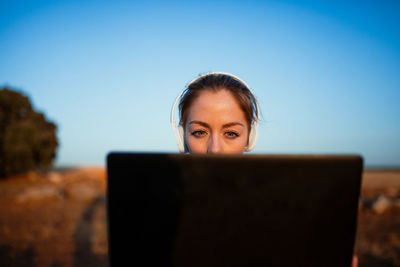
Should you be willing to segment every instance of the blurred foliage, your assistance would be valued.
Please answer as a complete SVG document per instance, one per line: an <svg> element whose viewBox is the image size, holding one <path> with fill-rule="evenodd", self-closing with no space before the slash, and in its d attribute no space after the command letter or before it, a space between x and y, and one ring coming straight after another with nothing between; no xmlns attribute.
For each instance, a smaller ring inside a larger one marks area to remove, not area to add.
<svg viewBox="0 0 400 267"><path fill-rule="evenodd" d="M47 121L43 114L34 110L28 97L18 92L5 87L0 89L0 177L32 170L38 169L42 170L51 167L56 154L56 150L58 143L56 133L57 126L52 122Z"/></svg>

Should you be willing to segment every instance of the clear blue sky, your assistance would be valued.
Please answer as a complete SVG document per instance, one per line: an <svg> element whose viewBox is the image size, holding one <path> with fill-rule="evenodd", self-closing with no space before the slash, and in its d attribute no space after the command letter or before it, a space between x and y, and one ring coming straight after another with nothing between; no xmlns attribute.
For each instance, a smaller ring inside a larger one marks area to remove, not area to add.
<svg viewBox="0 0 400 267"><path fill-rule="evenodd" d="M48 118L57 123L60 144L57 154L56 165L104 165L106 152L113 150L178 152L169 121L171 105L186 83L199 74L210 71L230 72L242 78L251 86L260 103L263 117L259 131L259 141L254 153L358 153L363 155L367 165L400 165L400 1L147 1L35 1L1 0L0 5L0 83L21 90L30 96L35 108L45 113Z"/></svg>

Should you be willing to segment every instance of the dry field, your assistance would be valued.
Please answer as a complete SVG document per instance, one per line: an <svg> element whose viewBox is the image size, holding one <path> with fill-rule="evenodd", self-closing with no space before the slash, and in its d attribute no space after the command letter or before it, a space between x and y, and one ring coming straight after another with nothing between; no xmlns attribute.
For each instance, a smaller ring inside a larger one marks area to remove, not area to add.
<svg viewBox="0 0 400 267"><path fill-rule="evenodd" d="M40 174L32 173L0 180L0 266L38 266L51 267L62 266L66 267L79 266L108 266L105 203L105 193L106 187L105 172L104 168L79 168L70 170ZM363 176L362 197L360 201L357 236L355 250L359 257L359 267L380 266L400 266L400 171L366 171Z"/></svg>

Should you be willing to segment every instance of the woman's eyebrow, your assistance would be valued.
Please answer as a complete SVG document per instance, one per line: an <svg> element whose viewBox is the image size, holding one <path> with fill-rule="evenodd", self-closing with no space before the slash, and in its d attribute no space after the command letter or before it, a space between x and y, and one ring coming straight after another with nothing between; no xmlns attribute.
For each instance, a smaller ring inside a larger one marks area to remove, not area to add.
<svg viewBox="0 0 400 267"><path fill-rule="evenodd" d="M231 123L224 124L222 128L227 128L233 126L238 126L236 125L240 126L245 127L244 124L237 122L229 122Z"/></svg>
<svg viewBox="0 0 400 267"><path fill-rule="evenodd" d="M199 124L204 127L209 128L210 128L209 124L206 123L201 121L193 121L189 122L190 126L192 124Z"/></svg>

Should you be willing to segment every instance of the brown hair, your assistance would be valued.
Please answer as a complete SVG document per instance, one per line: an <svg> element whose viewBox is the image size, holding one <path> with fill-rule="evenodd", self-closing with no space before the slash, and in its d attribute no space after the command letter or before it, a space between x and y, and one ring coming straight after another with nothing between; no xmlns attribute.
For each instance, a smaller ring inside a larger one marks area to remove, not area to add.
<svg viewBox="0 0 400 267"><path fill-rule="evenodd" d="M185 126L187 122L188 111L191 105L203 90L210 90L214 92L217 92L224 89L232 93L243 111L250 131L252 125L258 118L258 107L256 98L245 83L235 76L224 73L209 73L201 76L189 83L180 100L179 105L180 125Z"/></svg>

